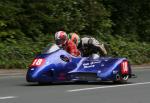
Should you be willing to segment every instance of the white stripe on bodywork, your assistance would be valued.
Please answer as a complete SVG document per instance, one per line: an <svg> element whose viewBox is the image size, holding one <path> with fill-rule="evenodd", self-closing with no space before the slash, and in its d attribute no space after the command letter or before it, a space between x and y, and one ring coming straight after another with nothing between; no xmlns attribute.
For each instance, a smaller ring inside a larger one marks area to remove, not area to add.
<svg viewBox="0 0 150 103"><path fill-rule="evenodd" d="M81 59L79 63L78 63L76 68L73 70L68 73L71 73L77 71L83 62L83 61L87 59L86 57L85 57Z"/></svg>

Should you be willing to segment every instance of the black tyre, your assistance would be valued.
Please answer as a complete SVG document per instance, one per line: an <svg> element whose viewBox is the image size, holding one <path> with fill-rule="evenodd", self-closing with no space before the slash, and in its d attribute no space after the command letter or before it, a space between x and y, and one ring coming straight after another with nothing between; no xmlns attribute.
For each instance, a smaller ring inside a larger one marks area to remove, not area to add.
<svg viewBox="0 0 150 103"><path fill-rule="evenodd" d="M121 75L117 74L116 76L116 80L112 81L116 84L123 84L127 83L128 79L129 79L129 75Z"/></svg>

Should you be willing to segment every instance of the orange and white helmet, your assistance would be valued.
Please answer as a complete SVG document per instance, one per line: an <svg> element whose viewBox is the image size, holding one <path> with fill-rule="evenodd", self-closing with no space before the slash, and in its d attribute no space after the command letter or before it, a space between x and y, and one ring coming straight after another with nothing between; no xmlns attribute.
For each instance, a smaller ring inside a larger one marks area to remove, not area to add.
<svg viewBox="0 0 150 103"><path fill-rule="evenodd" d="M67 33L63 31L59 31L55 33L55 41L58 46L62 46L63 45L67 42L68 38L67 34L65 34Z"/></svg>
<svg viewBox="0 0 150 103"><path fill-rule="evenodd" d="M69 35L68 35L70 40L73 41L78 47L79 41L80 43L80 39L79 35L78 35L75 33L69 33Z"/></svg>

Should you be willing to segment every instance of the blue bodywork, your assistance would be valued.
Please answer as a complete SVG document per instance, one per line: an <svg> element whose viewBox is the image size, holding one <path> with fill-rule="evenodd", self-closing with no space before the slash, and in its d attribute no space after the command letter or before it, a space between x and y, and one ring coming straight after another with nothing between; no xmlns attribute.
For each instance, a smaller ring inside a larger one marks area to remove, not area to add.
<svg viewBox="0 0 150 103"><path fill-rule="evenodd" d="M51 53L44 54L40 54L35 57L35 59L44 59L45 61L42 65L38 66L30 66L27 72L26 79L29 82L41 82L45 83L54 82L75 81L115 81L116 79L116 75L121 73L121 63L124 61L129 61L125 58L116 58L106 57L102 57L95 59L94 59L91 57L75 57L71 55L65 51L60 49L57 50ZM128 64L128 74L130 78L131 76L131 71L130 64Z"/></svg>

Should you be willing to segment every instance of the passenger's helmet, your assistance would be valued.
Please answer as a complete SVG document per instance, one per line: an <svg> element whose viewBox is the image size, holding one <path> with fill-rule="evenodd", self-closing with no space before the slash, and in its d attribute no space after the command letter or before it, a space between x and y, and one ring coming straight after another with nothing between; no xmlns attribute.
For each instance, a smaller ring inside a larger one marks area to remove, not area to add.
<svg viewBox="0 0 150 103"><path fill-rule="evenodd" d="M67 34L65 34L67 33L63 31L59 31L55 33L55 41L58 46L62 46L63 45L67 42L68 38Z"/></svg>
<svg viewBox="0 0 150 103"><path fill-rule="evenodd" d="M80 37L75 33L69 33L69 39L72 41L78 46L78 45L80 41Z"/></svg>

